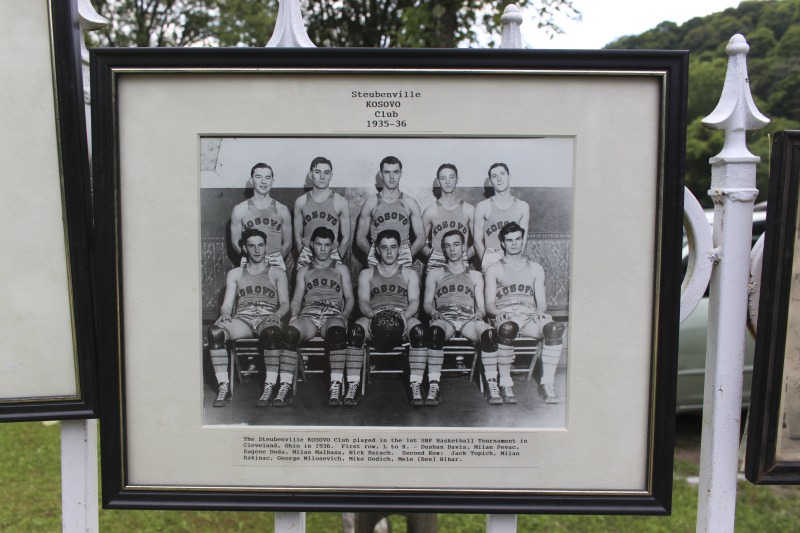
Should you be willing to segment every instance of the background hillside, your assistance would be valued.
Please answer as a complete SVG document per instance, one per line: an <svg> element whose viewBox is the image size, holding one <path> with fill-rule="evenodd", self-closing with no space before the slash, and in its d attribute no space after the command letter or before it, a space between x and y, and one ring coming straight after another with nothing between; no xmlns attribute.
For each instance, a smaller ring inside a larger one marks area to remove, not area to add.
<svg viewBox="0 0 800 533"><path fill-rule="evenodd" d="M727 64L725 47L731 36L737 33L744 35L750 47L747 59L752 94L759 110L772 120L766 128L748 134L748 147L752 153L763 158L758 170L759 202L767 198L769 136L775 131L800 128L800 0L774 0L770 1L743 1L737 7L707 16L694 18L681 25L666 21L639 35L623 37L607 45L607 49L690 49L686 184L704 206L713 205L707 194L710 178L709 158L720 152L724 138L723 132L709 130L701 125L701 120L713 111L720 97Z"/></svg>

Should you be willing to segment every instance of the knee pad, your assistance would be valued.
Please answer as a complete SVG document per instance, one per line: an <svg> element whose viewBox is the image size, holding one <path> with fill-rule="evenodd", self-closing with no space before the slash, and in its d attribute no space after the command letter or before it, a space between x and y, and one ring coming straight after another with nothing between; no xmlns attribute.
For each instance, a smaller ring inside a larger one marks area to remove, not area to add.
<svg viewBox="0 0 800 533"><path fill-rule="evenodd" d="M410 329L409 334L409 338L410 344L412 348L425 348L425 330L421 324L416 324Z"/></svg>
<svg viewBox="0 0 800 533"><path fill-rule="evenodd" d="M498 345L498 335L495 329L491 328L481 333L480 339L482 351L489 353L497 351Z"/></svg>
<svg viewBox="0 0 800 533"><path fill-rule="evenodd" d="M518 336L519 332L519 327L516 323L511 321L507 321L500 325L497 329L500 344L511 345L514 339Z"/></svg>
<svg viewBox="0 0 800 533"><path fill-rule="evenodd" d="M282 332L279 326L269 326L262 330L259 335L259 347L264 350L276 350L282 348Z"/></svg>
<svg viewBox="0 0 800 533"><path fill-rule="evenodd" d="M441 350L445 344L446 338L446 334L444 329L438 326L430 326L427 331L427 344L428 348L437 350Z"/></svg>
<svg viewBox="0 0 800 533"><path fill-rule="evenodd" d="M284 339L286 347L290 350L297 351L299 345L301 340L301 334L299 330L291 325L287 327Z"/></svg>
<svg viewBox="0 0 800 533"><path fill-rule="evenodd" d="M561 339L564 333L565 329L565 324L558 322L549 322L543 326L542 330L544 339L547 340L554 340Z"/></svg>
<svg viewBox="0 0 800 533"><path fill-rule="evenodd" d="M325 340L326 346L329 351L344 350L347 346L347 336L345 328L340 326L332 326L326 331Z"/></svg>
<svg viewBox="0 0 800 533"><path fill-rule="evenodd" d="M365 341L366 333L363 327L359 324L354 324L351 328L348 335L347 340L347 345L354 348L363 348Z"/></svg>
<svg viewBox="0 0 800 533"><path fill-rule="evenodd" d="M220 349L224 347L226 339L225 332L222 328L214 324L213 324L208 327L208 340L212 348Z"/></svg>

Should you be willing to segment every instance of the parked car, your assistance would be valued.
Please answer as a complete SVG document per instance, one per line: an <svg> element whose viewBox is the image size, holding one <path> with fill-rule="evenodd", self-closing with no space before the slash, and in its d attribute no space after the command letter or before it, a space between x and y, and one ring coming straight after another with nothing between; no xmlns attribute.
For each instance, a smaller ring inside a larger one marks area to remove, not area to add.
<svg viewBox="0 0 800 533"><path fill-rule="evenodd" d="M677 400L676 405L678 413L702 410L703 405L708 317L708 290L694 311L680 326L678 360ZM753 368L754 340L750 333L745 330L745 359L742 404L744 408L749 404L752 374ZM766 218L766 203L757 205L753 215L753 232L752 243L754 244L764 231ZM683 255L683 268L685 273L688 263L688 245L684 237ZM709 224L713 224L713 211L706 211Z"/></svg>

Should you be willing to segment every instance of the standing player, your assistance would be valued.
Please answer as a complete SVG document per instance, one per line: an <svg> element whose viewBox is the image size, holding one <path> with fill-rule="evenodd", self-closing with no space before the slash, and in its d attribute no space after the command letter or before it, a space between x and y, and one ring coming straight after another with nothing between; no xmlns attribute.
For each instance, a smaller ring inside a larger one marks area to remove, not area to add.
<svg viewBox="0 0 800 533"><path fill-rule="evenodd" d="M525 230L519 225L511 221L499 231L499 238L504 255L500 261L492 265L485 274L485 297L487 314L492 317L499 336L498 362L500 393L507 403L513 396L510 370L514 360L513 341L517 334L543 340L541 354L543 375L540 382L539 393L546 403L559 403L554 386L555 373L561 355L565 328L564 323L554 322L551 316L546 314L545 275L542 266L523 257ZM487 381L490 376L487 369Z"/></svg>
<svg viewBox="0 0 800 533"><path fill-rule="evenodd" d="M368 256L368 266L374 266L379 263L375 253L375 243L378 233L386 229L394 229L400 234L401 240L399 261L402 266L410 267L414 257L422 248L425 242L420 208L415 199L405 195L400 191L399 186L402 175L402 163L395 156L387 156L380 162L380 171L383 187L379 193L367 199L361 209L356 234L356 244ZM414 240L410 242L410 230L414 231Z"/></svg>
<svg viewBox="0 0 800 533"><path fill-rule="evenodd" d="M425 209L422 215L424 234L430 241L423 248L423 253L427 258L426 273L432 269L444 267L446 263L445 257L442 251L442 236L447 232L455 229L462 233L466 245L470 244L475 209L472 205L461 200L455 193L458 180L458 171L454 164L446 163L440 166L437 171L437 182L441 191L441 196L436 202ZM474 247L468 246L463 259L465 263L474 255Z"/></svg>
<svg viewBox="0 0 800 533"><path fill-rule="evenodd" d="M288 284L285 272L266 263L266 235L258 229L248 229L243 232L240 244L244 249L248 260L246 264L233 269L227 274L225 295L218 320L207 329L212 363L218 383L218 395L213 403L213 407L222 407L228 404L231 398L227 368L229 355L225 347L225 341L257 336L259 340L259 349L263 354L266 370L266 378L263 393L257 403L260 407L267 405L279 376L281 385L279 396L285 387L290 390L294 375L294 365L282 360L280 349L282 341L281 321L289 309ZM236 300L236 313L232 312Z"/></svg>
<svg viewBox="0 0 800 533"><path fill-rule="evenodd" d="M292 230L291 215L287 207L273 199L270 194L274 181L272 168L264 163L257 163L251 170L251 176L249 180L253 187L253 197L236 205L232 210L230 231L232 241L238 253L242 253L241 247L233 238L246 229L257 228L267 235L267 260L269 264L277 266L285 271L286 260L291 249Z"/></svg>
<svg viewBox="0 0 800 533"><path fill-rule="evenodd" d="M294 205L294 240L296 249L298 253L297 268L308 265L312 258L310 239L314 230L319 227L327 227L331 229L335 236L339 236L338 247L333 249L331 256L335 261L341 262L350 246L350 211L346 199L329 188L332 177L332 163L324 157L317 157L312 160L309 173L312 185L312 190L298 198Z"/></svg>
<svg viewBox="0 0 800 533"><path fill-rule="evenodd" d="M479 202L475 208L473 234L475 252L480 259L482 272L486 273L488 268L503 256L498 235L503 226L510 222L516 222L523 230L527 234L529 224L530 210L528 203L518 199L511 194L510 182L511 178L507 165L503 163L495 163L489 169L488 176L495 194L491 198Z"/></svg>
<svg viewBox="0 0 800 533"><path fill-rule="evenodd" d="M348 387L344 405L357 405L361 368L365 353L364 342L370 339L382 349L390 349L402 343L404 339L409 339L411 344L409 358L412 376L411 380L412 404L416 401L422 402L420 384L425 365L426 350L423 339L424 330L416 316L419 303L419 278L413 269L403 267L398 263L401 237L395 229L380 231L375 240L375 251L379 261L377 265L363 270L358 278L358 297L359 309L363 315L353 326L348 337L348 352L347 363ZM419 370L419 380L415 380L415 370Z"/></svg>
<svg viewBox="0 0 800 533"><path fill-rule="evenodd" d="M425 405L438 405L440 398L440 388L439 384L443 359L443 349L445 342L457 333L482 347L482 360L485 368L496 368L497 362L498 336L496 331L483 322L484 311L483 277L476 271L470 270L464 265L463 258L465 245L464 234L455 228L446 232L442 239L442 251L447 264L442 268L435 268L426 277L424 301L424 309L431 317L431 322L426 334L428 349L428 357L427 361L429 384L428 394L425 400ZM490 394L488 399L491 404L498 403L499 396ZM508 402L512 402L513 395Z"/></svg>
<svg viewBox="0 0 800 533"><path fill-rule="evenodd" d="M334 397L340 405L341 386L347 353L347 321L354 305L350 272L342 263L334 261L330 256L335 245L335 236L332 230L326 227L319 227L312 233L310 241L313 256L310 264L299 269L291 306L291 318L285 335L287 351L297 358L300 344L318 334L324 339L330 360L331 378L331 403Z"/></svg>

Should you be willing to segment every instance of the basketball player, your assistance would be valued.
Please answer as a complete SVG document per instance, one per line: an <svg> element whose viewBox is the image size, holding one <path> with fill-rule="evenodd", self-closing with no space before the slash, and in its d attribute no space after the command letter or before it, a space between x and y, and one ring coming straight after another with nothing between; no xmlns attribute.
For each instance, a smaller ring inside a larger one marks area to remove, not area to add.
<svg viewBox="0 0 800 533"><path fill-rule="evenodd" d="M287 351L297 357L300 344L319 334L324 340L330 360L331 378L331 397L335 396L339 400L347 353L347 323L354 304L350 272L342 263L334 261L331 256L335 243L335 236L332 230L326 227L318 227L313 232L310 240L312 259L310 264L299 269L297 276L293 298L291 304L291 318L285 335Z"/></svg>
<svg viewBox="0 0 800 533"><path fill-rule="evenodd" d="M527 259L523 256L525 230L515 222L509 222L499 232L499 239L504 255L500 261L492 265L485 274L485 290L486 310L498 331L499 339L498 362L500 394L505 401L513 397L510 369L514 359L513 340L519 335L542 340L541 358L543 373L538 391L545 403L559 403L554 386L555 373L561 355L565 328L564 323L554 322L551 316L546 314L545 275L542 266ZM492 388L488 368L485 375Z"/></svg>
<svg viewBox="0 0 800 533"><path fill-rule="evenodd" d="M481 274L466 267L463 260L465 244L464 235L459 229L446 231L442 239L442 251L446 262L444 267L433 269L426 277L424 301L423 305L425 310L431 317L431 322L426 332L426 342L428 349L427 361L429 384L428 394L425 400L425 405L438 405L440 401L440 382L444 344L457 333L472 342L481 344L484 367L497 367L498 334L482 320L485 314L484 306L483 281ZM498 396L493 397L490 393L488 399L490 404L502 403Z"/></svg>
<svg viewBox="0 0 800 533"><path fill-rule="evenodd" d="M377 265L361 271L358 281L358 297L359 309L363 315L352 327L348 336L348 349L347 364L348 386L343 405L356 405L360 388L361 367L365 354L364 342L376 339L382 349L390 349L402 343L404 339L409 339L411 344L409 358L411 367L424 369L426 352L423 342L423 328L416 316L419 304L419 278L413 269L403 267L398 263L401 237L397 230L390 229L379 232L375 241L375 252L379 261ZM414 387L412 377L412 405L415 398L421 402L422 398L419 383ZM401 317L400 322L394 322L387 310L393 311L395 316ZM375 323L377 316L381 323ZM332 394L330 402L335 402Z"/></svg>
<svg viewBox="0 0 800 533"><path fill-rule="evenodd" d="M494 195L490 198L479 202L475 208L473 234L475 252L481 260L481 269L484 274L490 266L500 260L503 255L498 237L500 229L509 222L516 222L527 235L530 213L529 205L511 194L510 182L511 178L507 165L503 163L495 163L488 169L489 180L494 191Z"/></svg>
<svg viewBox="0 0 800 533"><path fill-rule="evenodd" d="M260 230L254 228L243 231L240 246L244 247L248 263L233 269L227 274L225 295L218 320L207 329L212 364L218 383L218 395L212 406L222 407L228 404L231 398L228 376L228 353L225 347L225 341L257 336L259 340L259 349L263 354L266 371L266 378L263 393L256 405L267 405L280 376L280 394L286 386L290 390L294 375L294 365L282 360L280 349L282 341L281 320L289 310L288 284L285 272L268 264L265 260L267 236ZM236 313L232 312L236 300Z"/></svg>
<svg viewBox="0 0 800 533"><path fill-rule="evenodd" d="M264 163L257 163L251 170L251 176L249 180L253 187L254 193L252 197L238 204L233 208L231 216L231 239L237 252L242 253L242 249L233 237L247 229L256 228L267 234L267 260L269 264L277 266L286 271L285 261L289 254L291 248L292 230L291 215L287 207L273 199L270 194L274 181L273 172L270 166Z"/></svg>
<svg viewBox="0 0 800 533"><path fill-rule="evenodd" d="M329 227L338 238L338 247L333 249L331 256L335 261L341 262L350 246L350 210L347 201L340 195L329 188L333 173L331 161L323 157L316 157L311 162L309 174L312 186L312 190L298 198L294 205L294 240L296 249L298 253L297 268L308 265L311 261L312 255L310 245L310 238L314 230L318 227Z"/></svg>
<svg viewBox="0 0 800 533"><path fill-rule="evenodd" d="M442 237L446 232L455 229L461 232L467 245L471 242L471 232L475 210L474 206L459 199L455 192L458 181L458 171L454 164L446 163L439 166L437 173L437 182L441 192L441 196L436 202L425 209L422 215L424 234L429 240L422 250L423 255L427 257L426 274L432 269L444 267L446 263L445 257L442 251ZM474 254L474 248L470 246L465 246L467 248L463 260L466 264Z"/></svg>
<svg viewBox="0 0 800 533"><path fill-rule="evenodd" d="M379 263L375 252L375 243L378 233L385 229L395 229L401 236L399 264L410 268L414 256L421 250L424 244L423 228L420 208L415 199L405 195L400 191L399 186L402 175L402 163L395 156L387 156L380 163L380 172L383 188L378 194L367 199L361 209L356 232L356 244L368 256L368 266L374 266ZM410 242L410 229L414 234L414 240Z"/></svg>

